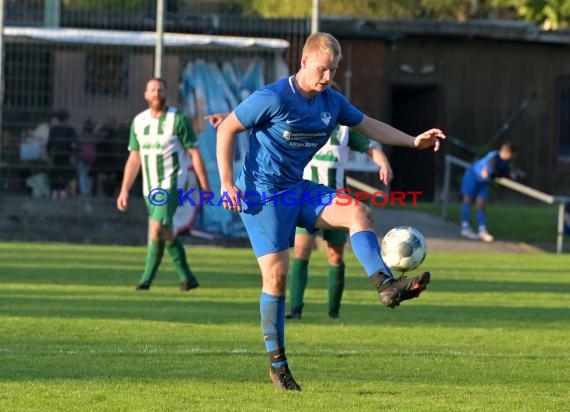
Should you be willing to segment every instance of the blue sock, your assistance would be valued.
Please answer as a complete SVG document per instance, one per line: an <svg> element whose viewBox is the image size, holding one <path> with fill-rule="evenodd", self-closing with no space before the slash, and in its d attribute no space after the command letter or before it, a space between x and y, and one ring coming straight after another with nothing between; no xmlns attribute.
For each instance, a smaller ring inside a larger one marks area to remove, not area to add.
<svg viewBox="0 0 570 412"><path fill-rule="evenodd" d="M486 213L484 209L477 209L476 214L476 216L479 228L484 227L486 227Z"/></svg>
<svg viewBox="0 0 570 412"><path fill-rule="evenodd" d="M277 310L277 318L276 322L277 334L277 338L279 349L284 352L285 344L285 321L286 303L285 305L286 300L285 296L280 296L278 301Z"/></svg>
<svg viewBox="0 0 570 412"><path fill-rule="evenodd" d="M381 272L387 275L392 276L391 272L382 259L379 244L375 233L371 231L361 231L353 234L351 237L351 241L353 252L356 257L364 268L370 278L374 273Z"/></svg>
<svg viewBox="0 0 570 412"><path fill-rule="evenodd" d="M461 219L462 223L468 222L466 223L468 224L470 220L470 215L471 205L468 203L462 203L461 210Z"/></svg>
<svg viewBox="0 0 570 412"><path fill-rule="evenodd" d="M284 356L284 336L285 314L285 296L273 296L262 292L260 298L261 327L266 347L272 367L277 367L287 365L287 361Z"/></svg>

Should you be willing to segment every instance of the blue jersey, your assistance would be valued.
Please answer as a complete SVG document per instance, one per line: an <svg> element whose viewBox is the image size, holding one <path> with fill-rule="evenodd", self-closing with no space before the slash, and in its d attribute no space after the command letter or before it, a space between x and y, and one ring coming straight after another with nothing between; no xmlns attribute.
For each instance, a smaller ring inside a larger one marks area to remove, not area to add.
<svg viewBox="0 0 570 412"><path fill-rule="evenodd" d="M316 152L326 143L337 124L352 126L359 124L363 118L363 114L348 102L342 94L332 89L328 88L309 99L302 96L295 86L294 76L282 79L255 92L236 107L235 114L241 123L249 132L249 147L243 167L236 183L242 191L254 191L260 193L268 193L279 192L303 181L303 170Z"/></svg>
<svg viewBox="0 0 570 412"><path fill-rule="evenodd" d="M486 182L490 181L493 177L500 177L507 176L509 172L509 166L510 160L505 160L499 157L499 151L495 150L488 153L482 158L474 163L471 167L471 169L474 174L476 179L481 182ZM487 167L488 177L483 179L482 172L485 167Z"/></svg>

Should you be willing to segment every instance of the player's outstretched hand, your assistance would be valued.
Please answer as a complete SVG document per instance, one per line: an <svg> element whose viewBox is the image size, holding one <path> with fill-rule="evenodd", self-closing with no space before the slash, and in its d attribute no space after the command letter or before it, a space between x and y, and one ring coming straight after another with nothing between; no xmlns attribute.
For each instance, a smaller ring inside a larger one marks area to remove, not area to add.
<svg viewBox="0 0 570 412"><path fill-rule="evenodd" d="M379 171L379 178L382 183L386 186L389 186L390 184L393 179L393 172L389 164L385 162L385 165L380 168Z"/></svg>
<svg viewBox="0 0 570 412"><path fill-rule="evenodd" d="M430 147L434 147L434 151L438 151L440 147L441 140L446 138L445 134L439 129L433 128L419 135L415 138L414 143L415 148L420 149L425 149Z"/></svg>
<svg viewBox="0 0 570 412"><path fill-rule="evenodd" d="M228 113L215 113L215 114L204 116L204 119L208 121L213 126L211 127L217 128L228 115Z"/></svg>

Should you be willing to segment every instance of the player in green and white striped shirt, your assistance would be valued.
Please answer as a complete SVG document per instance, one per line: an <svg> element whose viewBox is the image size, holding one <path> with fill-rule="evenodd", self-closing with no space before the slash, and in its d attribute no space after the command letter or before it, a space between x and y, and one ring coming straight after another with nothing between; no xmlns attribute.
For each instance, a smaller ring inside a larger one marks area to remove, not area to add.
<svg viewBox="0 0 570 412"><path fill-rule="evenodd" d="M379 179L388 186L393 177L391 167L379 144L351 130L346 126L337 126L328 141L313 157L304 170L304 178L337 189L346 187L345 180L345 171L348 161L350 150L368 154L379 167ZM344 229L322 230L323 238L326 242L326 249L329 266L327 281L328 287L328 313L331 318L338 318L344 285L345 272L344 255L344 247L348 237L348 231ZM301 319L302 314L304 293L308 279L308 267L313 245L313 236L305 228L296 228L294 256L292 261L289 290L289 298L290 312L287 316L288 319Z"/></svg>
<svg viewBox="0 0 570 412"><path fill-rule="evenodd" d="M137 290L148 290L155 277L165 249L170 256L182 283L180 288L185 291L198 287L199 283L188 266L184 247L173 231L173 217L178 205L178 187L183 187L190 160L198 178L202 190L209 191L210 189L204 163L197 146L197 139L193 129L185 116L174 107L166 105L166 82L159 78L152 78L147 82L144 97L150 107L136 116L132 122L128 149L130 153L125 166L123 180L120 193L117 199L118 210L127 211L129 192L142 167L143 192L150 218L149 234L150 238L144 272ZM162 205L158 205L163 200L168 200Z"/></svg>

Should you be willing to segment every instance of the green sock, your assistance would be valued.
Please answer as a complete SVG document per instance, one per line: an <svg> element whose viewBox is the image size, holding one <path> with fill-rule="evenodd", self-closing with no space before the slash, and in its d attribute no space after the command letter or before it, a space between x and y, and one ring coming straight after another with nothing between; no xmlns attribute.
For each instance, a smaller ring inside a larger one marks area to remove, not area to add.
<svg viewBox="0 0 570 412"><path fill-rule="evenodd" d="M301 310L303 306L303 298L308 279L308 267L309 261L295 258L292 262L291 269L289 293L290 305L290 310Z"/></svg>
<svg viewBox="0 0 570 412"><path fill-rule="evenodd" d="M171 258L176 271L182 282L187 281L195 278L187 262L185 250L183 245L178 238L175 238L173 242L166 244L166 249Z"/></svg>
<svg viewBox="0 0 570 412"><path fill-rule="evenodd" d="M163 255L165 247L165 242L162 240L152 240L148 246L147 250L147 254L144 271L141 279L141 283L150 285L156 276L157 271L160 265Z"/></svg>
<svg viewBox="0 0 570 412"><path fill-rule="evenodd" d="M337 267L333 266L329 266L328 275L328 284L329 306L329 311L339 312L345 281L345 264L343 263Z"/></svg>

